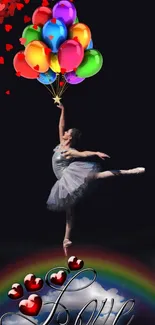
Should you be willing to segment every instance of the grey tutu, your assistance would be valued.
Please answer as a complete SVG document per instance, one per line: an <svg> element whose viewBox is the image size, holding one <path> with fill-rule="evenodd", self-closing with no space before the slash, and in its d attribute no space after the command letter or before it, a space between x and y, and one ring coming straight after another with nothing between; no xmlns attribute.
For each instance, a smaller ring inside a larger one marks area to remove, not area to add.
<svg viewBox="0 0 155 325"><path fill-rule="evenodd" d="M47 202L47 208L50 210L65 210L70 207L76 204L79 200L81 198L94 186L95 181L94 176L93 178L94 174L100 170L100 166L95 162L80 161L72 160L74 159L69 160L62 156L58 145L55 150L55 154L53 156L52 160L53 170L55 174L58 179L52 188L49 196Z"/></svg>

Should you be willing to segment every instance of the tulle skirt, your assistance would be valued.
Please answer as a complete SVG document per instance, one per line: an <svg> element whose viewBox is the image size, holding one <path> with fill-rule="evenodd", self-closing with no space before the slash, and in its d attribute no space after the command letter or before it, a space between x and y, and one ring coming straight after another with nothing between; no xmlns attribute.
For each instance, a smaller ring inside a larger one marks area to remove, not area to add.
<svg viewBox="0 0 155 325"><path fill-rule="evenodd" d="M91 191L94 186L96 182L95 178L95 174L100 171L100 165L95 162L90 162L74 161L67 167L65 169L62 174L62 177L58 180L56 182L51 190L50 194L47 201L47 208L50 210L54 210L58 211L63 210L67 210L67 208L74 206L85 194Z"/></svg>

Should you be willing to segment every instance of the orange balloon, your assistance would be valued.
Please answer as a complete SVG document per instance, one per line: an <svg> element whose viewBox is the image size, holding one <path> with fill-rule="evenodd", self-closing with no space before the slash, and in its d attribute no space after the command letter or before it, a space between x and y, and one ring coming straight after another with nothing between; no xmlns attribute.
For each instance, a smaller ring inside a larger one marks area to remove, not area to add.
<svg viewBox="0 0 155 325"><path fill-rule="evenodd" d="M29 66L35 70L36 70L41 73L44 73L48 71L49 70L50 60L50 54L48 50L47 51L45 50L49 48L42 42L40 41L34 41L30 43L29 43L26 48L24 53L25 55L25 59Z"/></svg>
<svg viewBox="0 0 155 325"><path fill-rule="evenodd" d="M83 47L85 50L89 44L91 40L91 32L88 26L82 23L77 23L75 24L74 24L70 27L69 32L69 38L74 39L76 40L77 37L77 40Z"/></svg>

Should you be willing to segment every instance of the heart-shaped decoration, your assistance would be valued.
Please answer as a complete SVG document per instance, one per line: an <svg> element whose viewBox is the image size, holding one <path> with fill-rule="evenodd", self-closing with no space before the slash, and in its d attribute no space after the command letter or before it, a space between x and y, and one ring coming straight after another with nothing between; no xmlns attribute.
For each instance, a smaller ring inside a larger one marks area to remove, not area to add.
<svg viewBox="0 0 155 325"><path fill-rule="evenodd" d="M0 56L0 64L4 64L4 57Z"/></svg>
<svg viewBox="0 0 155 325"><path fill-rule="evenodd" d="M16 5L17 10L21 11L20 10L24 7L24 4L18 3Z"/></svg>
<svg viewBox="0 0 155 325"><path fill-rule="evenodd" d="M10 32L12 29L12 25L8 24L6 24L5 27L6 32Z"/></svg>
<svg viewBox="0 0 155 325"><path fill-rule="evenodd" d="M40 296L33 294L29 296L27 300L26 299L21 301L19 304L19 308L21 312L25 315L30 316L36 316L38 315L40 310L42 306L42 300Z"/></svg>
<svg viewBox="0 0 155 325"><path fill-rule="evenodd" d="M22 38L22 36L19 40L22 46L23 45L26 43L26 40L27 42L26 38Z"/></svg>
<svg viewBox="0 0 155 325"><path fill-rule="evenodd" d="M33 274L28 274L24 279L24 284L27 290L27 291L31 292L29 291L36 291L40 290L43 286L43 280L40 278L35 278L37 277Z"/></svg>
<svg viewBox="0 0 155 325"><path fill-rule="evenodd" d="M49 48L45 48L44 51L46 55L50 55L48 54L52 52L53 51Z"/></svg>
<svg viewBox="0 0 155 325"><path fill-rule="evenodd" d="M12 285L12 289L8 292L8 297L15 300L16 299L18 299L22 297L23 295L23 288L21 284L16 283Z"/></svg>
<svg viewBox="0 0 155 325"><path fill-rule="evenodd" d="M21 72L19 70L17 73L16 71L16 76L19 77L21 77Z"/></svg>
<svg viewBox="0 0 155 325"><path fill-rule="evenodd" d="M31 18L29 16L25 15L24 18L24 23L27 23L31 21Z"/></svg>
<svg viewBox="0 0 155 325"><path fill-rule="evenodd" d="M0 3L0 11L3 11L4 7L5 9L5 4Z"/></svg>
<svg viewBox="0 0 155 325"><path fill-rule="evenodd" d="M13 49L13 45L11 44L6 44L6 51L11 51Z"/></svg>
<svg viewBox="0 0 155 325"><path fill-rule="evenodd" d="M80 270L84 265L84 261L77 258L78 257L73 256L69 258L68 261L68 265L71 271L72 270Z"/></svg>
<svg viewBox="0 0 155 325"><path fill-rule="evenodd" d="M4 93L7 95L10 95L10 90L8 90Z"/></svg>
<svg viewBox="0 0 155 325"><path fill-rule="evenodd" d="M39 71L39 65L37 65L33 67L34 70Z"/></svg>
<svg viewBox="0 0 155 325"><path fill-rule="evenodd" d="M63 284L65 281L67 277L67 275L65 271L60 271L56 273L53 273L50 277L50 281L54 284L59 285L63 285Z"/></svg>
<svg viewBox="0 0 155 325"><path fill-rule="evenodd" d="M43 6L49 6L49 2L47 0L43 0L42 5Z"/></svg>

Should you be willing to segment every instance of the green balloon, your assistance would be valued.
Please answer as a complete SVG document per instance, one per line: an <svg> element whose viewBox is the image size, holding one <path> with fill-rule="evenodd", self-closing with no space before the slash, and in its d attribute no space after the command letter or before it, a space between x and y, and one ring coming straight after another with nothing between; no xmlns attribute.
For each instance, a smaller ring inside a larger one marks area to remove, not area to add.
<svg viewBox="0 0 155 325"><path fill-rule="evenodd" d="M33 28L36 26L32 25L28 25L30 26L27 26L24 30L22 34L22 38L26 39L26 43L25 41L24 46L27 46L30 42L35 41L40 41L42 40L42 36L41 31L42 31L41 27L37 26L36 28L38 29Z"/></svg>
<svg viewBox="0 0 155 325"><path fill-rule="evenodd" d="M83 78L87 78L92 76L98 73L100 70L103 64L103 57L101 53L98 50L92 49L85 51L84 58L82 62L79 66L76 71L76 75L79 77Z"/></svg>
<svg viewBox="0 0 155 325"><path fill-rule="evenodd" d="M79 20L77 16L76 19L75 19L73 24L79 23Z"/></svg>

